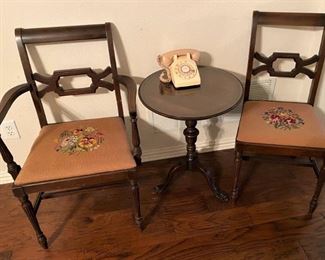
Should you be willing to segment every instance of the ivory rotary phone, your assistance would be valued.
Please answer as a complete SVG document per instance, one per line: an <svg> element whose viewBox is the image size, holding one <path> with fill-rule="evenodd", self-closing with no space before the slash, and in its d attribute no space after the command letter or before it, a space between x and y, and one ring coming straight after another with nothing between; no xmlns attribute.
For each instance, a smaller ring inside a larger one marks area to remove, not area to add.
<svg viewBox="0 0 325 260"><path fill-rule="evenodd" d="M157 61L160 66L165 69L160 76L160 81L166 83L173 82L175 88L189 87L190 86L200 85L201 81L198 69L196 63L199 59L200 55L199 51L192 49L179 49L177 50L171 51L158 56Z"/></svg>

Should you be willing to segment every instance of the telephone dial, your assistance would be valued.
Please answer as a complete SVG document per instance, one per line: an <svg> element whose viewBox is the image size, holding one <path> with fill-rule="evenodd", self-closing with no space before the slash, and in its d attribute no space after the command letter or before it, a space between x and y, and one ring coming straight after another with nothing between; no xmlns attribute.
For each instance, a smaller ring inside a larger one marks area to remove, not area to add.
<svg viewBox="0 0 325 260"><path fill-rule="evenodd" d="M192 49L180 49L171 51L158 56L157 60L159 65L165 69L160 76L160 81L164 83L168 83L172 81L175 88L180 88L198 85L200 85L201 81L198 69L196 63L199 59L200 55L199 51Z"/></svg>

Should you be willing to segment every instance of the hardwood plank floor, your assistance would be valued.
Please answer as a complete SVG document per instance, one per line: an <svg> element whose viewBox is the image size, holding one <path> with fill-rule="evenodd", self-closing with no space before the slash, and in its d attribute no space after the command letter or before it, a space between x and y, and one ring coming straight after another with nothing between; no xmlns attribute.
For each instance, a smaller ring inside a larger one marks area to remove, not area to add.
<svg viewBox="0 0 325 260"><path fill-rule="evenodd" d="M318 207L311 221L304 218L315 186L316 180L310 168L266 162L257 162L249 161L243 163L241 181L243 187L241 196L236 206L215 200L202 175L197 172L186 172L178 177L166 194L160 197L152 193L152 188L161 181L170 166L180 158L166 160L145 163L139 172L142 208L147 228L141 233L133 223L131 192L127 182L109 189L46 200L42 202L38 215L41 226L49 241L50 249L44 250L39 247L33 231L18 202L11 193L11 185L0 185L0 259L141 259L325 259L325 194L321 195ZM222 188L230 193L233 181L234 159L233 149L200 155L202 162L215 168L220 175L219 181Z"/></svg>

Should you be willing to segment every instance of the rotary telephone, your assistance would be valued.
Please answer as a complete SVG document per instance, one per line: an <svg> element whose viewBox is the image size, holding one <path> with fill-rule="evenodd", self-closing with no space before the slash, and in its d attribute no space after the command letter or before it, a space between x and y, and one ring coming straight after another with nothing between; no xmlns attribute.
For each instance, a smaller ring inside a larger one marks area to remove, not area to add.
<svg viewBox="0 0 325 260"><path fill-rule="evenodd" d="M198 85L200 85L201 81L198 69L196 63L199 59L200 55L199 51L192 49L180 49L171 51L158 56L157 60L159 65L165 69L160 76L160 81L164 83L168 83L172 81L175 88L180 88Z"/></svg>

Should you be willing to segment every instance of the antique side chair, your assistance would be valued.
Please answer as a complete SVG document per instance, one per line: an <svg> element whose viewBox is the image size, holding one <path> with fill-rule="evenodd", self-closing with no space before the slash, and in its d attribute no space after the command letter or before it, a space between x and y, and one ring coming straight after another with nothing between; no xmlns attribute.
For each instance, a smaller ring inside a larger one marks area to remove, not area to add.
<svg viewBox="0 0 325 260"><path fill-rule="evenodd" d="M136 99L136 84L132 79L126 76L118 75L114 51L111 24L106 24L44 28L20 29L15 30L17 44L27 83L14 87L5 94L0 104L0 122L2 122L9 109L17 97L29 91L36 109L41 129L22 168L15 162L12 155L0 137L0 149L3 160L7 163L8 171L15 180L12 189L14 194L21 202L23 208L36 233L40 245L44 248L48 247L47 239L41 229L36 216L41 200L69 194L86 189L97 189L112 185L112 174L123 174L129 178L134 198L135 222L141 229L143 221L140 210L139 190L136 178L136 169L141 163L141 153L139 135L137 126ZM53 71L53 75L44 75L33 71L30 61L30 55L27 51L27 45L46 43L46 44L82 41L92 41L100 39L104 40L108 47L107 60L110 60L110 65L98 72L90 68L78 68ZM115 92L118 116L48 124L41 100L48 92L54 92L60 96L86 94L95 93L99 87ZM129 145L124 120L120 88L120 84L126 86L129 113L131 118L133 151ZM86 75L91 79L90 87L65 89L59 81L60 77ZM39 193L33 205L28 197L29 193ZM104 79L109 75L113 76L111 81ZM39 83L43 84L41 89Z"/></svg>
<svg viewBox="0 0 325 260"><path fill-rule="evenodd" d="M325 54L325 14L303 13L285 13L263 12L254 11L245 88L244 104L236 139L235 156L235 177L232 198L235 203L239 193L239 178L242 159L248 159L255 155L275 157L279 156L305 166L311 166L317 178L317 185L309 207L307 217L311 217L317 205L318 200L325 178L325 166L318 167L316 160L325 160L325 128L316 112L314 105L315 98L321 75ZM298 29L303 30L315 27L322 27L322 36L318 53L311 57L305 59L298 53L276 52L267 57L257 51L256 43L257 29L263 26L273 26L275 31L284 26L288 29ZM266 72L273 77L284 77L293 78L300 74L311 78L311 85L308 99L306 103L257 100L250 100L249 95L252 75L256 75L262 72ZM290 59L295 62L295 67L290 71L281 71L273 65L277 59ZM254 58L258 61L259 65L253 66ZM314 69L308 68L309 65L315 65Z"/></svg>

